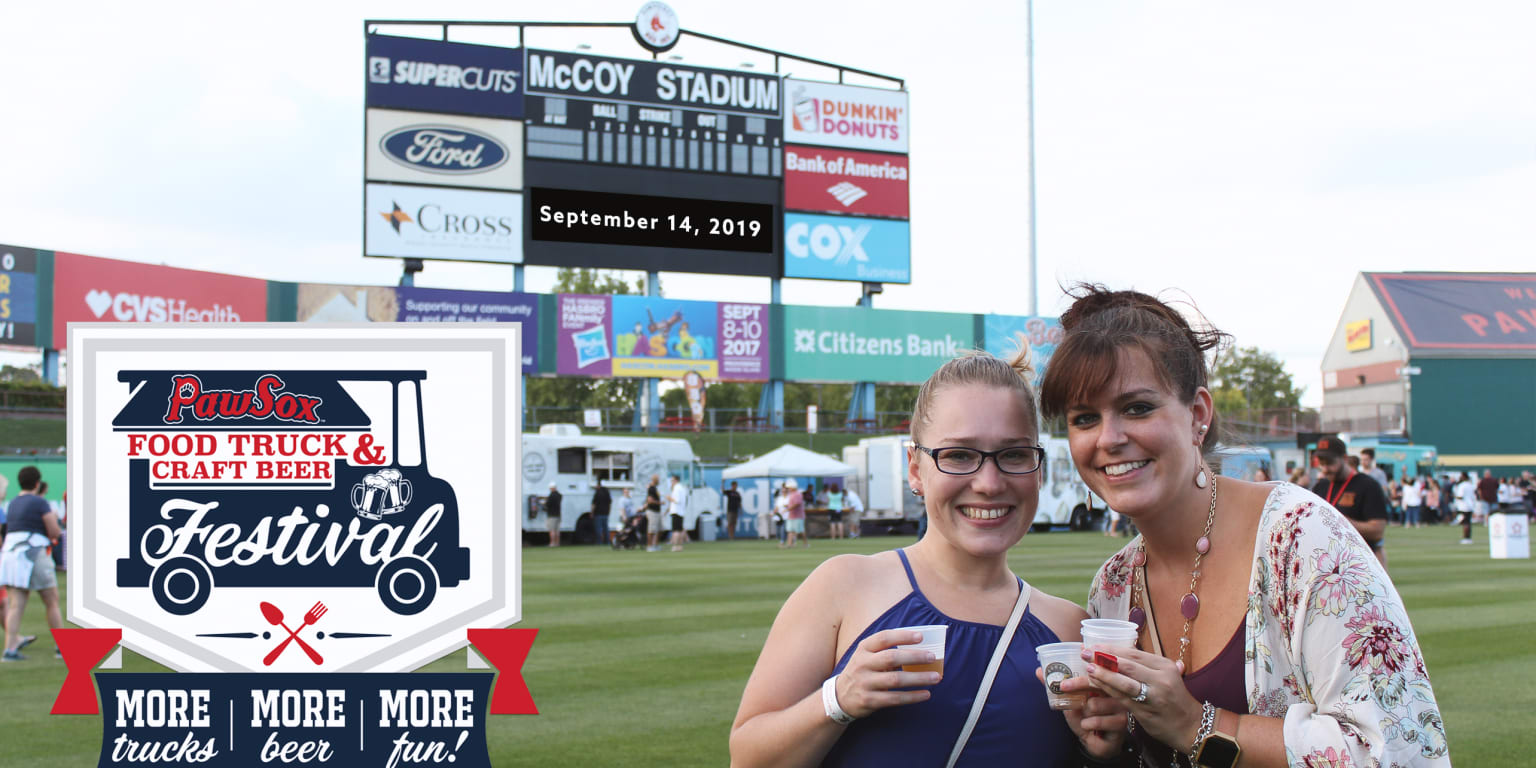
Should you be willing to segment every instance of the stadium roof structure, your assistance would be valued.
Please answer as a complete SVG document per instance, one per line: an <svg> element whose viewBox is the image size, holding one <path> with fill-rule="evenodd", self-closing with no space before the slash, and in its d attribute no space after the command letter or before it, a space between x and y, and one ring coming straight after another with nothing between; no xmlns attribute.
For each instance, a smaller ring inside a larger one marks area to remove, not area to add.
<svg viewBox="0 0 1536 768"><path fill-rule="evenodd" d="M1363 277L1411 355L1430 357L1536 357L1536 273L1366 272Z"/></svg>

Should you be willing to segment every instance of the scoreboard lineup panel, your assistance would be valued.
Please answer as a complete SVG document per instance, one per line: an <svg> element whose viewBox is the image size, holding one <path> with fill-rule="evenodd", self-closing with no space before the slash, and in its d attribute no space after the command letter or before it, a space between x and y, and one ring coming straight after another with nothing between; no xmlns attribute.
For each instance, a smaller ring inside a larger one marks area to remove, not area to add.
<svg viewBox="0 0 1536 768"><path fill-rule="evenodd" d="M783 120L751 115L561 97L526 95L526 157L605 164L777 178L783 175Z"/></svg>

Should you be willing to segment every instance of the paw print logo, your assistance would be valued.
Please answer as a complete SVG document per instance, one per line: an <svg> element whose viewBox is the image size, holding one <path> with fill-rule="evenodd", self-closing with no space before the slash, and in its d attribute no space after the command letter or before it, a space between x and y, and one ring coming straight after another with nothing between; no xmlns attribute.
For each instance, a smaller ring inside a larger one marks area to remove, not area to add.
<svg viewBox="0 0 1536 768"><path fill-rule="evenodd" d="M196 390L191 383L186 383L181 386L179 393L182 397L191 397L196 394Z"/></svg>
<svg viewBox="0 0 1536 768"><path fill-rule="evenodd" d="M795 329L795 351L798 353L815 353L815 329Z"/></svg>

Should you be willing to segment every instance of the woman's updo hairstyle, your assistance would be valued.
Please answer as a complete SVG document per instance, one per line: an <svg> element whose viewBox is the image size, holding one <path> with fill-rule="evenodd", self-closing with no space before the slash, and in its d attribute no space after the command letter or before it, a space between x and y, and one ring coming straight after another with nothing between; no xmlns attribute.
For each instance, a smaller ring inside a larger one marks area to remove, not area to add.
<svg viewBox="0 0 1536 768"><path fill-rule="evenodd" d="M983 350L966 350L946 362L922 384L916 398L910 423L911 439L921 445L920 429L930 423L933 402L938 393L947 387L978 384L1011 390L1017 395L1029 416L1034 430L1038 432L1036 396L1031 382L1035 373L1029 361L1029 346L1021 342L1019 351L1006 362Z"/></svg>
<svg viewBox="0 0 1536 768"><path fill-rule="evenodd" d="M1205 353L1226 346L1231 336L1211 327L1195 312L1204 327L1195 330L1174 308L1156 298L1134 290L1113 291L1100 284L1079 284L1067 292L1076 299L1060 319L1065 338L1052 356L1041 386L1041 402L1044 413L1052 417L1063 415L1071 404L1082 402L1108 385L1114 379L1122 355L1128 349L1138 349L1146 355L1161 383L1186 405L1192 402L1199 387L1209 387ZM1201 446L1209 451L1217 442L1218 427L1213 409L1211 425Z"/></svg>

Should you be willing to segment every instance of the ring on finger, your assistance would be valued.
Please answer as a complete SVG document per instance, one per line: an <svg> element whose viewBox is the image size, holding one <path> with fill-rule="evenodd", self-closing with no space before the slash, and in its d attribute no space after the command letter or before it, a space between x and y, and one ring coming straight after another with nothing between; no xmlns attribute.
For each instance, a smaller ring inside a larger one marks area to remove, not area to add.
<svg viewBox="0 0 1536 768"><path fill-rule="evenodd" d="M1131 698L1131 700L1137 703L1145 703L1148 699L1148 695L1150 691L1149 685L1145 682L1141 682L1137 695Z"/></svg>

